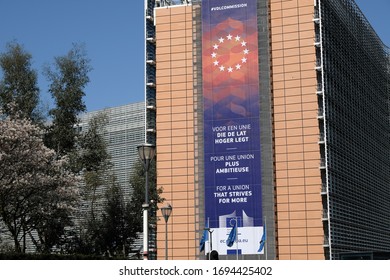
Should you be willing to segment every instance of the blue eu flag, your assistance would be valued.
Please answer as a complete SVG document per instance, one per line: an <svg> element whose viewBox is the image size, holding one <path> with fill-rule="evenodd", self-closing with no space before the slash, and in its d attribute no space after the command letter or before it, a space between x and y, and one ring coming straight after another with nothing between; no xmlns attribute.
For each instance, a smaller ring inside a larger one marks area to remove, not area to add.
<svg viewBox="0 0 390 280"><path fill-rule="evenodd" d="M205 249L205 244L208 239L208 232L207 228L209 227L207 222L205 229L204 229L202 237L200 241L200 252L204 251Z"/></svg>
<svg viewBox="0 0 390 280"><path fill-rule="evenodd" d="M237 231L237 222L236 222L233 227L229 234L228 239L227 238L226 243L228 247L232 247L235 241L236 241Z"/></svg>
<svg viewBox="0 0 390 280"><path fill-rule="evenodd" d="M265 245L266 239L266 226L264 225L263 229L263 233L262 237L260 241L260 245L258 251L259 252L261 252L263 249Z"/></svg>

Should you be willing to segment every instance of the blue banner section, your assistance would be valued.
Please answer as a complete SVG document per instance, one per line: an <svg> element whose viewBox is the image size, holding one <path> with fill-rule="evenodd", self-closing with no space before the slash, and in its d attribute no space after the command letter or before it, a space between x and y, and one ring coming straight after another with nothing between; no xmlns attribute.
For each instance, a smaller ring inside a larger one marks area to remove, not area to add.
<svg viewBox="0 0 390 280"><path fill-rule="evenodd" d="M202 56L204 112L205 198L205 219L209 221L210 228L231 228L230 220L235 219L239 227L256 230L253 235L259 235L253 246L258 248L258 240L260 236L262 221L260 132L259 114L260 114L258 59L257 17L256 0L207 0L202 2ZM252 243L246 239L246 243Z"/></svg>

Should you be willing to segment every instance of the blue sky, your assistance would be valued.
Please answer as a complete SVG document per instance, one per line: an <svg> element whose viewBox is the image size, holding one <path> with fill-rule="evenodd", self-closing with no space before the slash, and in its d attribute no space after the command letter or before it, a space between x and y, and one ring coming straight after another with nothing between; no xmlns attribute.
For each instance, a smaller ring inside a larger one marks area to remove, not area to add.
<svg viewBox="0 0 390 280"><path fill-rule="evenodd" d="M144 88L143 84L144 76L144 49L143 0L0 0L0 52L4 52L6 42L14 40L23 45L26 50L33 55L33 67L38 71L41 94L44 103L51 104L51 98L47 91L48 89L46 79L42 73L42 67L48 63L52 63L54 57L65 55L72 47L72 43L84 43L93 68L89 75L90 81L86 89L85 102L89 111L136 102L144 100Z"/></svg>
<svg viewBox="0 0 390 280"><path fill-rule="evenodd" d="M89 111L136 102L144 100L144 37L143 0L0 0L0 52L4 52L6 43L15 40L33 55L33 67L38 71L42 102L51 107L51 97L47 92L48 86L45 78L42 74L42 69L45 64L52 63L55 56L65 55L71 48L73 43L84 43L93 68L90 74L90 82L86 89L85 102ZM390 22L388 14L390 10L390 0L355 0L386 45L390 46Z"/></svg>

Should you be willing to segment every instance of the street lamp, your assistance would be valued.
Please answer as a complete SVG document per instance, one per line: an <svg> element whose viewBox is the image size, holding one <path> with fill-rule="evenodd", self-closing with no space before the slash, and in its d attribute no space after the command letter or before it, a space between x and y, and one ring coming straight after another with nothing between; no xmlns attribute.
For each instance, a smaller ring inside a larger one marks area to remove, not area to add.
<svg viewBox="0 0 390 280"><path fill-rule="evenodd" d="M149 249L148 226L148 220L149 198L148 196L149 190L148 173L151 161L152 161L155 155L155 146L151 144L145 143L144 144L137 146L139 156L143 164L145 172L145 201L142 206L143 210L143 236L144 260L148 260Z"/></svg>
<svg viewBox="0 0 390 280"><path fill-rule="evenodd" d="M165 259L168 260L168 241L167 224L168 220L172 212L172 206L169 204L167 204L167 205L161 208L161 211L165 221Z"/></svg>

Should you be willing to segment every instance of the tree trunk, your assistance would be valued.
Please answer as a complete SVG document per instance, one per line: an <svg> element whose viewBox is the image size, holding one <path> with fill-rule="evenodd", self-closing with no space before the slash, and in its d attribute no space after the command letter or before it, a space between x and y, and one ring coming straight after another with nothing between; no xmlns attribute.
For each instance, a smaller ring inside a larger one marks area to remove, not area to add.
<svg viewBox="0 0 390 280"><path fill-rule="evenodd" d="M18 236L14 235L13 234L15 248L15 252L20 253L22 253L21 245L18 239Z"/></svg>

